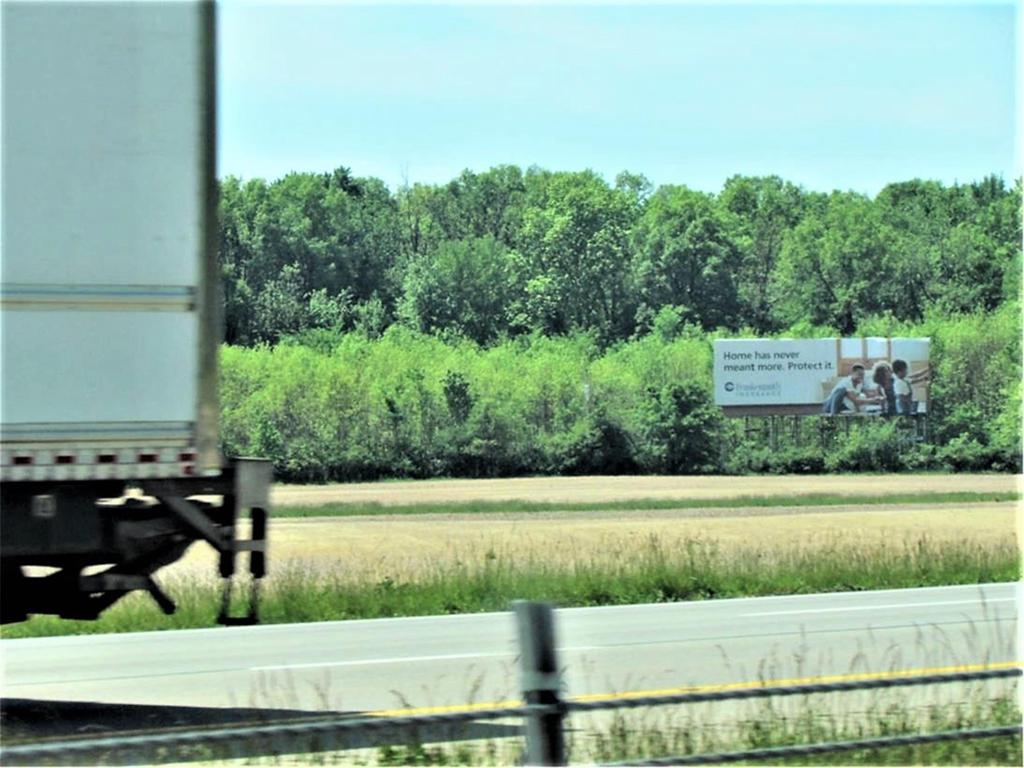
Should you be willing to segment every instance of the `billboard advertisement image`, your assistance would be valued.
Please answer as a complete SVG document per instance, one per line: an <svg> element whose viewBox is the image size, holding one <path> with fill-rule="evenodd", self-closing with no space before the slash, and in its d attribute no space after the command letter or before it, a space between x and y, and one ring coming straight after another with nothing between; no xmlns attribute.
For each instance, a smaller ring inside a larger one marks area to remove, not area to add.
<svg viewBox="0 0 1024 768"><path fill-rule="evenodd" d="M930 377L930 338L911 338L863 337L859 338L789 339L728 339L714 341L714 383L715 403L732 415L810 414L862 416L879 415L920 415L928 412L928 384Z"/></svg>

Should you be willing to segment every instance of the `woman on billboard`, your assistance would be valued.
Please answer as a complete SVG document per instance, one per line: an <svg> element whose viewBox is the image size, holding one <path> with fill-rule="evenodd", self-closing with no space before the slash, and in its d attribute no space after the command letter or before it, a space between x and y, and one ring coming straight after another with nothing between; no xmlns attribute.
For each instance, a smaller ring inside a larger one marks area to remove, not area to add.
<svg viewBox="0 0 1024 768"><path fill-rule="evenodd" d="M882 407L881 413L885 415L895 415L897 411L897 404L893 384L893 367L886 361L882 360L875 363L870 374L866 379L864 385L864 390L873 394Z"/></svg>

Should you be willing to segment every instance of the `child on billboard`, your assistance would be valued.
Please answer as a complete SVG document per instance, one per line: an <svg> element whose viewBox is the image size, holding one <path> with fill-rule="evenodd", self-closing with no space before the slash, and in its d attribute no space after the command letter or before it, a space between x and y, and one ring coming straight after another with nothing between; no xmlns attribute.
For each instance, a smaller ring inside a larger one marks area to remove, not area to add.
<svg viewBox="0 0 1024 768"><path fill-rule="evenodd" d="M893 380L893 387L895 403L895 412L899 415L913 415L913 390L908 377L909 369L907 362L901 359L897 359L892 362Z"/></svg>

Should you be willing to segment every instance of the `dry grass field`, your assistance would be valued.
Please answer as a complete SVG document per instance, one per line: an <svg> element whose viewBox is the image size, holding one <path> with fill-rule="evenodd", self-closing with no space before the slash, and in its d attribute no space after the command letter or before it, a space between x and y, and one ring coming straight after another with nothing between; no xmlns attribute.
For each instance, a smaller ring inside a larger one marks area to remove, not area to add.
<svg viewBox="0 0 1024 768"><path fill-rule="evenodd" d="M608 476L550 477L471 480L440 480L295 486L281 485L274 488L271 501L276 506L320 505L330 503L376 502L385 505L456 502L483 500L514 500L565 502L595 502L634 499L717 499L747 496L787 496L805 494L867 494L975 491L979 492L1012 491L1021 489L1021 477L1011 475L953 475L921 474L879 475L859 474L854 475L782 476Z"/></svg>
<svg viewBox="0 0 1024 768"><path fill-rule="evenodd" d="M934 544L962 543L986 548L1016 541L1019 509L1015 502L926 505L850 505L821 507L730 508L633 511L550 512L398 516L382 515L342 518L292 518L272 521L270 552L271 573L296 567L362 581L386 578L408 580L452 566L476 567L495 557L523 562L598 563L618 564L654 546L670 550L698 541L727 557L780 557L800 550L870 550L883 544L910 546L923 538ZM1013 491L1019 479L1011 476L929 476L902 476L671 478L662 477L596 478L546 478L485 481L434 481L311 487L278 487L274 502L294 505L315 498L318 504L330 501L375 501L385 504L490 499L590 501L630 498L719 498L752 495L788 495L816 492L864 494L952 491ZM196 546L184 561L164 574L201 575L214 573L214 559L208 548Z"/></svg>
<svg viewBox="0 0 1024 768"><path fill-rule="evenodd" d="M390 483L368 486L354 507L351 486L276 490L282 514L270 523L269 573L262 603L263 619L275 623L504 610L512 599L546 600L561 605L605 605L859 589L887 589L1014 580L1020 578L1018 485L1015 477L855 477L829 478L569 478L533 480ZM180 602L173 628L210 627L220 591L212 548L197 543L182 561L161 571L157 579ZM66 622L42 616L4 631L5 638L166 628L169 622L146 595L137 594L110 610L97 622ZM287 515L294 493L320 495L309 517Z"/></svg>

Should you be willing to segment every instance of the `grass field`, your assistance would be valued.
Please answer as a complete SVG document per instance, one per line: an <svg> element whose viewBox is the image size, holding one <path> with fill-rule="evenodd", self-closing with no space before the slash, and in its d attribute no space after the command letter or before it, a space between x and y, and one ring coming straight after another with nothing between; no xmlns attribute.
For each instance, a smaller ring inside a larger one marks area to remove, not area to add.
<svg viewBox="0 0 1024 768"><path fill-rule="evenodd" d="M298 568L331 573L346 581L415 580L442 567L472 567L500 557L527 563L614 565L646 550L653 539L666 551L682 550L692 542L714 547L726 560L755 548L763 559L785 558L793 553L851 547L866 553L883 543L894 544L924 540L935 546L955 545L984 549L1008 546L1015 551L1017 505L1012 502L973 502L935 505L899 504L757 507L699 507L661 509L512 512L499 509L473 513L402 515L380 514L372 516L274 519L269 556L272 572ZM182 563L166 570L167 574L197 576L214 573L215 557L207 547L196 546Z"/></svg>
<svg viewBox="0 0 1024 768"><path fill-rule="evenodd" d="M700 500L731 499L744 496L789 497L816 494L849 496L880 495L886 496L943 493L1000 493L1021 492L1021 477L1007 474L850 474L818 476L597 476L510 478L473 480L453 479L295 486L283 485L275 487L270 500L275 508L343 503L378 503L384 506L437 503L448 504L469 501L515 501L597 504L623 500L644 499Z"/></svg>
<svg viewBox="0 0 1024 768"><path fill-rule="evenodd" d="M744 510L774 509L786 513L810 507L839 507L887 505L914 506L1019 501L1022 495L1016 491L967 492L962 491L883 494L812 494L767 496L745 495L717 498L641 498L583 501L485 500L385 504L379 501L345 502L277 507L274 511L274 518L311 517L349 517L391 515L451 515L480 514L502 515L547 512L570 513L574 512L601 513L693 510L697 511L728 510L735 515Z"/></svg>
<svg viewBox="0 0 1024 768"><path fill-rule="evenodd" d="M854 493L783 494L803 478L782 478L763 495L753 497L733 481L749 478L719 478L702 486L719 494L711 501L664 495L688 478L562 478L534 478L523 481L438 481L368 485L378 495L341 508L343 516L303 516L318 509L297 504L272 521L263 616L266 621L280 622L499 610L516 598L551 600L561 605L595 605L858 589L892 588L1014 580L1020 577L1017 479L1004 476L957 477L939 476L877 478ZM176 617L163 617L146 595L133 595L92 624L41 617L3 628L3 637L204 626L212 624L217 603L216 557L208 546L196 544L183 560L158 575L181 607ZM440 507L434 495L444 486L454 498ZM512 500L495 499L503 483L511 483ZM594 496L600 481L608 486L608 502ZM323 497L331 487L320 487L315 492L335 506L338 496ZM578 502L552 497L569 492ZM280 500L288 497L287 488L275 491ZM913 490L921 482L934 490Z"/></svg>
<svg viewBox="0 0 1024 768"><path fill-rule="evenodd" d="M664 511L593 518L580 513L568 519L555 513L458 515L439 518L382 515L370 518L295 518L276 522L270 552L272 577L268 577L262 614L266 622L291 622L504 610L512 599L550 600L561 606L623 604L731 597L1009 581L1020 578L1020 560L1014 527L1016 504L1001 502L918 508L880 505L876 508L805 508L801 514L707 517ZM205 626L212 625L218 598L214 557L200 547L161 579L181 606L175 617L163 617L144 594L131 596L95 622L67 622L44 616L4 628L3 637Z"/></svg>

